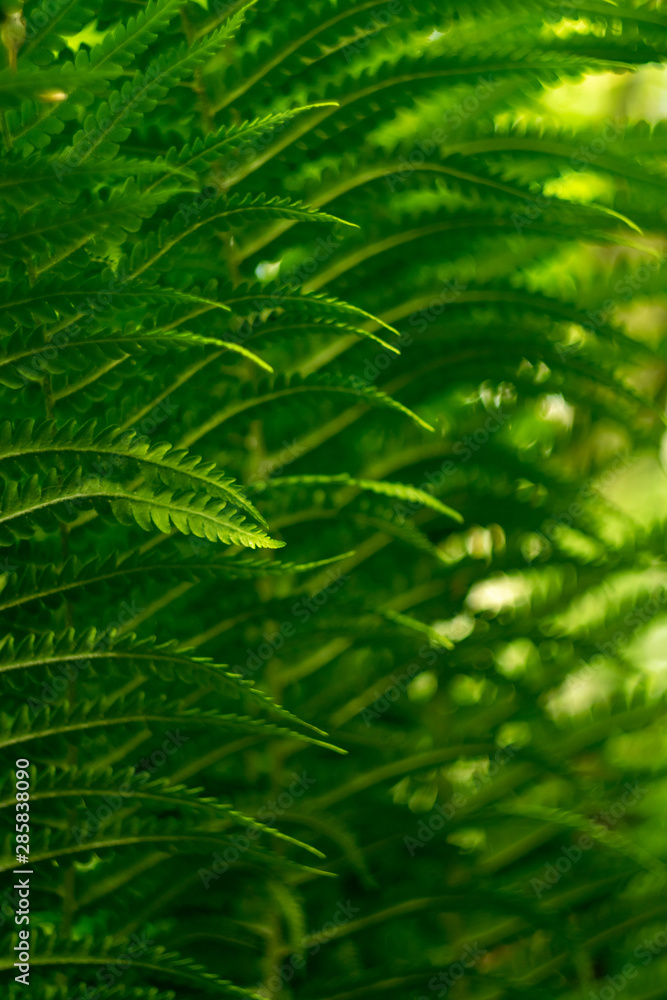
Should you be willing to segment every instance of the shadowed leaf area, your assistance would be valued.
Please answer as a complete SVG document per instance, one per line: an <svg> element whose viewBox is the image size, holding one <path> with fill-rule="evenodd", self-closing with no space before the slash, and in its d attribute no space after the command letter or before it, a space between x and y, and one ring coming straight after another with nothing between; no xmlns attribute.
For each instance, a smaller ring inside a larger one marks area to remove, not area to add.
<svg viewBox="0 0 667 1000"><path fill-rule="evenodd" d="M667 5L661 0L475 0L148 0L3 0L0 4L0 804L0 971L7 1000L204 1000L208 997L334 1000L659 1000L667 976L666 705L667 570L666 399Z"/></svg>

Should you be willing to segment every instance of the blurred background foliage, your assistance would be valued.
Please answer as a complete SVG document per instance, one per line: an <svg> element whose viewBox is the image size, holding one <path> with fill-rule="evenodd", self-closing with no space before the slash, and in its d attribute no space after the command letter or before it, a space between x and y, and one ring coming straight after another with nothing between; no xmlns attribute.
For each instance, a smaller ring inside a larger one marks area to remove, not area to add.
<svg viewBox="0 0 667 1000"><path fill-rule="evenodd" d="M6 681L4 732L32 733L36 851L34 998L99 997L168 1000L247 991L281 1000L396 998L658 998L665 995L667 588L665 204L667 135L666 12L664 3L393 2L257 0L231 42L114 139L130 164L162 163L158 182L136 169L141 193L168 177L174 193L121 234L101 230L58 257L58 235L18 249L4 276L2 302L13 319L28 279L45 290L30 316L17 315L18 336L72 321L49 283L72 300L180 212L198 219L206 184L221 201L237 192L300 199L358 227L252 216L233 230L218 222L163 257L142 287L146 302L113 305L87 331L184 329L248 345L277 375L269 376L247 358L194 345L187 354L105 356L3 389L10 419L45 415L45 395L58 421L97 419L194 449L237 478L285 548L277 558L309 569L238 563L240 550L154 530L149 541L135 523L96 509L70 526L19 539L3 578L7 630L18 636L113 625L113 641L156 636L238 669L304 722L319 726L347 756L265 731L221 733L193 713L231 710L217 689L176 671L90 671L61 697L63 713L86 703L103 719L155 684L127 722L93 734L41 733L22 707L50 675ZM3 132L9 169L36 176L44 161L64 155L108 92L61 101L51 82L30 107L7 105ZM86 53L148 4L67 3L63 26L18 49L19 78ZM229 20L233 5L187 2L108 87L148 67L185 38L195 45ZM257 129L244 153L238 140L176 177L170 150L246 121L320 101L339 104L298 115L283 129ZM133 780L176 723L188 741L154 773L156 799L126 805L88 827L83 851L73 832L123 780ZM232 821L194 803L195 793L265 822L327 855L309 859L301 846L268 835L262 850L227 840ZM366 311L347 323L323 306L286 306L284 281L305 296L325 292ZM92 193L105 201L124 175L119 165L82 190L43 192L73 212ZM7 210L3 232L22 235L43 195L29 187ZM92 556L149 562L154 571L107 578L81 567ZM230 302L231 313L149 298L158 288ZM84 581L69 591L18 579L31 566ZM154 950L119 973L115 962L135 933L146 933ZM407 411L372 398L373 388L393 396ZM402 350L350 333L350 323ZM25 4L27 27L47 4ZM175 723L155 723L157 703ZM8 775L15 751L4 741Z"/></svg>

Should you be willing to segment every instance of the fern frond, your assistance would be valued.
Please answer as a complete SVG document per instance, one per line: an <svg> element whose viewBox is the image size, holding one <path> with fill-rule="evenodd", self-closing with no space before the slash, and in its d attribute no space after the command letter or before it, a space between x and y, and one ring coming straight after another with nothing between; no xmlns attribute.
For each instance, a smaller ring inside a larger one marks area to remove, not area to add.
<svg viewBox="0 0 667 1000"><path fill-rule="evenodd" d="M279 477L263 481L255 488L262 489L287 487L293 485L306 485L349 486L373 492L384 496L398 498L417 505L417 508L426 506L459 522L464 522L461 514L441 502L432 494L420 489L407 485L382 481L357 479L344 474L334 475L310 475Z"/></svg>
<svg viewBox="0 0 667 1000"><path fill-rule="evenodd" d="M43 702L34 700L31 707L27 699L13 720L3 716L0 728L0 748L21 745L36 740L62 736L68 739L75 733L111 728L165 723L175 725L210 726L249 734L262 739L283 738L307 743L342 754L348 752L328 742L258 719L233 713L220 713L215 710L190 709L179 704L165 705L163 700L150 702L142 697L133 701L116 699L96 703L85 702L74 708L51 708ZM40 715L39 723L35 721L34 715Z"/></svg>
<svg viewBox="0 0 667 1000"><path fill-rule="evenodd" d="M123 524L135 524L147 531L155 529L170 534L173 530L214 541L251 547L279 548L285 543L271 539L261 530L245 521L227 502L205 493L173 488L140 486L133 489L103 478L95 472L85 474L79 466L63 477L52 468L41 481L37 474L22 481L6 480L0 503L0 545L11 545L15 538L30 538L39 530L50 530L56 524L74 520L81 509L89 509L100 502L108 503L115 517Z"/></svg>
<svg viewBox="0 0 667 1000"><path fill-rule="evenodd" d="M28 456L41 457L48 455L51 462L59 455L71 453L75 455L110 456L114 465L122 467L128 462L136 462L138 469L151 469L165 473L173 473L177 482L204 492L210 497L219 497L242 509L265 526L266 522L232 479L219 471L214 463L207 463L200 457L175 448L167 442L151 442L135 432L113 427L98 429L94 420L78 426L73 420L61 426L56 421L47 421L35 427L34 421L28 420L14 426L9 420L0 425L0 461L22 461ZM103 476L108 476L112 470L97 471Z"/></svg>
<svg viewBox="0 0 667 1000"><path fill-rule="evenodd" d="M120 75L120 67L90 68L82 52L73 63L68 63L43 69L25 68L17 74L6 69L0 70L0 100L4 108L14 108L27 101L59 101L76 98L82 91L101 94L107 89L108 81Z"/></svg>

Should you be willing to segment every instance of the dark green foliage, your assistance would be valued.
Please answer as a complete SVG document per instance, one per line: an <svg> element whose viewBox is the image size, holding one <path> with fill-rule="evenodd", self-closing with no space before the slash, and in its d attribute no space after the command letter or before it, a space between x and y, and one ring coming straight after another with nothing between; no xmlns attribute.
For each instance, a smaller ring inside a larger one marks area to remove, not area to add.
<svg viewBox="0 0 667 1000"><path fill-rule="evenodd" d="M544 109L545 89L665 61L667 10L661 0L612 3L520 0L346 0L229 2L43 0L3 12L0 340L0 615L3 888L0 965L10 1000L189 1000L222 995L325 1000L518 997L583 1000L620 981L626 999L664 996L665 961L643 945L666 926L664 825L665 687L631 644L664 613L664 509L633 511L626 490L656 482L666 400L663 280L667 129L591 115L560 123ZM13 982L14 761L31 759L32 968L29 988Z"/></svg>

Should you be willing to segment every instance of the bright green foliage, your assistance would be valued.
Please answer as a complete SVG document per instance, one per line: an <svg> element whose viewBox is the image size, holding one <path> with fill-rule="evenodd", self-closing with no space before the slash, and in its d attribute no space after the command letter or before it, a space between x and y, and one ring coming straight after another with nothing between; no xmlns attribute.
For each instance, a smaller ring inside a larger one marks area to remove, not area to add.
<svg viewBox="0 0 667 1000"><path fill-rule="evenodd" d="M330 1000L517 997L577 1000L622 991L625 999L663 997L666 967L656 936L667 924L664 818L664 684L636 644L664 613L665 504L643 495L662 476L657 460L665 416L664 258L666 128L590 114L562 123L543 101L553 86L662 62L667 54L667 9L661 0L577 3L573 0L259 0L246 6L232 1L25 0L25 40L8 4L3 20L0 339L0 603L2 886L0 965L10 1000L187 1000L222 995ZM32 968L29 988L13 982L14 761L31 759Z"/></svg>

